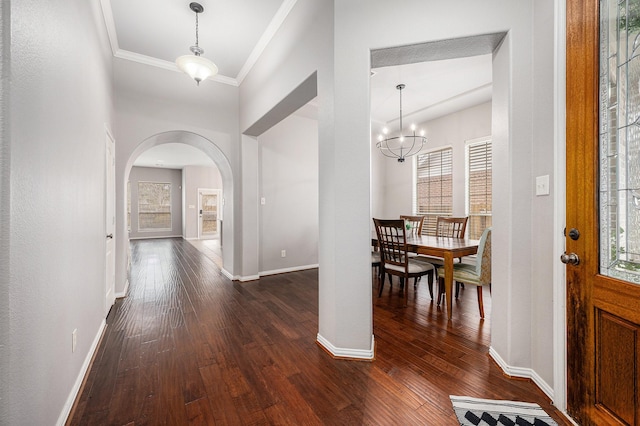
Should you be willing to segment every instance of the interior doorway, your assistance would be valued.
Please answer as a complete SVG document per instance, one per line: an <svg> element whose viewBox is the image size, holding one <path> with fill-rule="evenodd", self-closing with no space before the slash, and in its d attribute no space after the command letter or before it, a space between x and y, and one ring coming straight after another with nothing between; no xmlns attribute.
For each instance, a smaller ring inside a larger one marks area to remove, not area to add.
<svg viewBox="0 0 640 426"><path fill-rule="evenodd" d="M219 215L220 209L220 189L202 189L202 188L198 190L198 239L212 239L221 237L221 230L220 223L223 218Z"/></svg>

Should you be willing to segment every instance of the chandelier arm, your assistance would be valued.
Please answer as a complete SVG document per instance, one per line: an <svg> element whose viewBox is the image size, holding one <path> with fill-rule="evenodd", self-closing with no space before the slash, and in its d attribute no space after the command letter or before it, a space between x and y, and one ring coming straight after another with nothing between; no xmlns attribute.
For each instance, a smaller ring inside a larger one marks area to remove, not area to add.
<svg viewBox="0 0 640 426"><path fill-rule="evenodd" d="M376 145L383 155L390 158L396 158L400 162L404 162L406 157L412 156L418 154L422 149L426 143L425 135L417 136L413 125L412 128L412 134L408 136L403 135L403 121L402 98L402 92L405 87L404 83L395 86L399 91L399 136L391 137L384 137L381 135ZM408 141L404 141L410 137L412 140L410 146ZM386 136L386 128L382 131Z"/></svg>

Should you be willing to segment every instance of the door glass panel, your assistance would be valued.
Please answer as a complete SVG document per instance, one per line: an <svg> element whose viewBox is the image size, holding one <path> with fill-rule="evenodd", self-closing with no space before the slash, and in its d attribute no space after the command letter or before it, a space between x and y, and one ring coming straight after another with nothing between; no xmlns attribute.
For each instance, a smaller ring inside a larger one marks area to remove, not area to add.
<svg viewBox="0 0 640 426"><path fill-rule="evenodd" d="M217 233L217 206L218 208L217 194L202 194L201 204L202 208L202 235L209 235Z"/></svg>
<svg viewBox="0 0 640 426"><path fill-rule="evenodd" d="M599 187L600 219L600 273L609 276L640 284L640 0L601 0L600 57L600 180Z"/></svg>

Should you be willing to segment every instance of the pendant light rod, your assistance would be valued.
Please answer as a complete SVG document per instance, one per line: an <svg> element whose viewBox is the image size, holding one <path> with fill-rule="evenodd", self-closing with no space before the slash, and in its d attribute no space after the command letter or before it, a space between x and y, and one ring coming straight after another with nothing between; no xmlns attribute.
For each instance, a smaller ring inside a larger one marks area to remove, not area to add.
<svg viewBox="0 0 640 426"><path fill-rule="evenodd" d="M183 55L176 59L176 63L179 69L180 69L196 81L197 85L202 81L217 74L218 70L217 66L211 61L201 56L205 52L199 45L199 19L198 15L204 11L204 9L202 5L196 2L191 2L189 5L190 9L196 14L195 19L196 23L195 28L195 46L191 46L190 50L194 55Z"/></svg>

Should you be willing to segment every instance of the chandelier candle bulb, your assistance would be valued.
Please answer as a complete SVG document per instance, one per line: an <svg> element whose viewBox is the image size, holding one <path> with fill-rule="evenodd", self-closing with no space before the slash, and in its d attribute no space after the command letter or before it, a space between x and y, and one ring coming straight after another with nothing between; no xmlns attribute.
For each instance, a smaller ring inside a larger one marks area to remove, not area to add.
<svg viewBox="0 0 640 426"><path fill-rule="evenodd" d="M381 153L386 156L392 158L396 158L399 163L404 162L406 157L412 156L418 154L426 144L425 130L421 130L420 135L416 135L416 125L412 124L410 127L412 135L403 134L402 96L402 91L406 86L403 84L399 84L395 87L399 92L400 105L399 128L400 136L388 137L388 130L386 126L382 130L382 134L378 136L378 141L375 147L379 148Z"/></svg>

